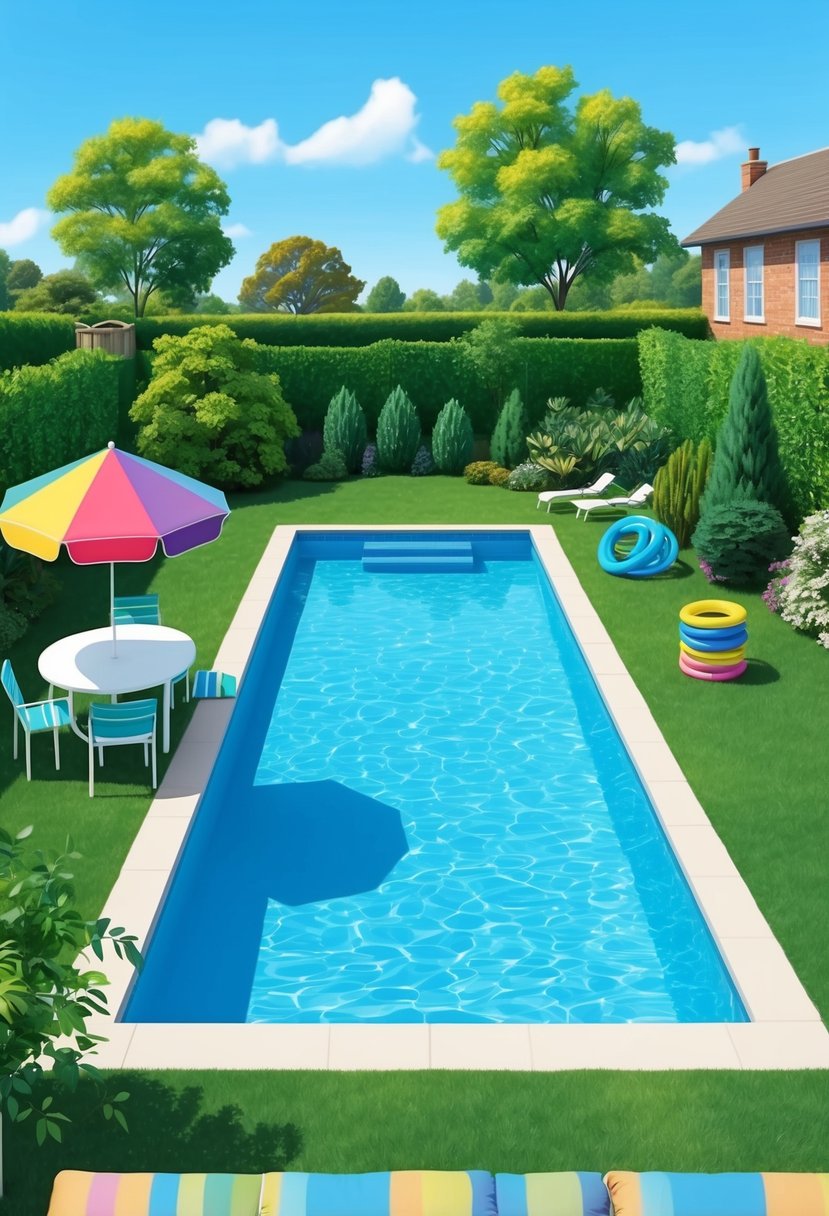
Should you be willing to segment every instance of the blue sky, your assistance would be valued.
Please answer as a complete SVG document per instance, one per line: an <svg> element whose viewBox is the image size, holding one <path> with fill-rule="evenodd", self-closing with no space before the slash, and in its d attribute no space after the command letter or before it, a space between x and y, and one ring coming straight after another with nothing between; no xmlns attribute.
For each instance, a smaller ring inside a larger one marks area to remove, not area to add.
<svg viewBox="0 0 829 1216"><path fill-rule="evenodd" d="M739 165L751 144L772 164L829 144L829 93L825 84L829 4L824 0L773 5L766 0L700 0L671 9L662 3L612 0L423 0L406 6L391 0L317 0L313 3L255 0L144 0L132 10L98 0L56 0L47 6L0 0L0 165L0 244L14 257L33 257L47 273L68 264L50 237L44 194L58 175L69 169L76 146L122 115L148 116L200 137L204 156L213 160L229 187L236 258L214 282L214 290L234 300L241 281L271 242L299 233L339 246L356 275L371 285L383 274L392 274L408 293L421 285L447 292L462 277L476 277L443 252L434 230L436 208L454 197L451 182L432 156L453 143L452 118L479 100L494 99L497 83L515 70L530 73L543 64L573 65L580 93L605 88L640 101L646 123L674 133L684 161L669 172L671 184L661 209L681 239L739 191Z"/></svg>

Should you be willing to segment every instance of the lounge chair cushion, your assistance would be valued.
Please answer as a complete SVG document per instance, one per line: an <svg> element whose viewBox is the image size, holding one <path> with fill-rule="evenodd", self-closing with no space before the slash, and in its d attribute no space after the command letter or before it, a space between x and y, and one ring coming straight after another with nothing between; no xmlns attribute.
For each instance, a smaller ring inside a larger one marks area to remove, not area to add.
<svg viewBox="0 0 829 1216"><path fill-rule="evenodd" d="M98 1173L63 1171L55 1179L48 1216L119 1216L128 1212L130 1216L258 1216L263 1175L224 1174Z"/></svg>
<svg viewBox="0 0 829 1216"><path fill-rule="evenodd" d="M368 1174L272 1173L266 1175L262 1198L261 1216L496 1216L494 1178L485 1171L394 1171Z"/></svg>
<svg viewBox="0 0 829 1216"><path fill-rule="evenodd" d="M685 1173L640 1173L613 1170L604 1179L613 1202L615 1216L829 1216L829 1174L742 1173L720 1174Z"/></svg>
<svg viewBox="0 0 829 1216"><path fill-rule="evenodd" d="M236 697L237 679L232 675L216 671L196 670L192 685L192 696L196 699L210 699L226 697Z"/></svg>
<svg viewBox="0 0 829 1216"><path fill-rule="evenodd" d="M515 1174L496 1174L497 1216L608 1216L610 1208L609 1196L600 1173L574 1172Z"/></svg>

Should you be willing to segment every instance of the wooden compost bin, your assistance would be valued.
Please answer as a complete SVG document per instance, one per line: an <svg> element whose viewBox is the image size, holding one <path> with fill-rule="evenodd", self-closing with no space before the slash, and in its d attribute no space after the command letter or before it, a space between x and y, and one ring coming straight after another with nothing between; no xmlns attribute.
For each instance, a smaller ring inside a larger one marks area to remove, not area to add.
<svg viewBox="0 0 829 1216"><path fill-rule="evenodd" d="M112 355L128 358L134 357L136 352L135 325L117 320L106 320L89 326L76 322L76 345L77 349L102 350Z"/></svg>

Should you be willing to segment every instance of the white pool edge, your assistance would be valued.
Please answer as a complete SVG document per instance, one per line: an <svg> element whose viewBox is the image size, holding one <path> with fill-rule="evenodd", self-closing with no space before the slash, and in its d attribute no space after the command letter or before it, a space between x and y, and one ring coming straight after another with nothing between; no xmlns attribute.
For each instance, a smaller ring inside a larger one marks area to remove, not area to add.
<svg viewBox="0 0 829 1216"><path fill-rule="evenodd" d="M572 1069L780 1069L829 1068L829 1033L687 781L550 526L487 525L278 526L270 538L216 656L214 666L241 679L296 533L421 531L528 532L609 711L648 792L659 819L752 1021L746 1023L586 1025L454 1024L371 1025L122 1023L96 1017L89 1029L109 1039L98 1048L95 1064L103 1068L267 1069L499 1069L537 1071ZM139 947L149 938L235 704L228 700L199 702L101 913L138 936ZM110 958L107 963L109 1007L119 1013L125 1007L133 972L129 964Z"/></svg>

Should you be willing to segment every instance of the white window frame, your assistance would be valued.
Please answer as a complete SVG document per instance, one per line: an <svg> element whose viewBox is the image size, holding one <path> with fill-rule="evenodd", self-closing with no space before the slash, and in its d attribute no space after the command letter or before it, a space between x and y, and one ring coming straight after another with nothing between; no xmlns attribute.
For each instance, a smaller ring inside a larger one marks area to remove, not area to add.
<svg viewBox="0 0 829 1216"><path fill-rule="evenodd" d="M817 328L821 328L821 242L819 237L795 242L795 324ZM799 316L800 290L800 256L801 246L817 246L817 318Z"/></svg>
<svg viewBox="0 0 829 1216"><path fill-rule="evenodd" d="M744 319L746 323L765 324L765 300L764 245L745 246L743 250L744 282ZM760 302L761 310L759 316L748 315L748 254L759 250L760 258Z"/></svg>
<svg viewBox="0 0 829 1216"><path fill-rule="evenodd" d="M715 249L713 257L714 281L714 320L718 322L730 322L730 249ZM718 259L722 257L725 259L724 267L725 275L726 303L727 310L724 314L719 312L719 283L718 278L720 270Z"/></svg>

